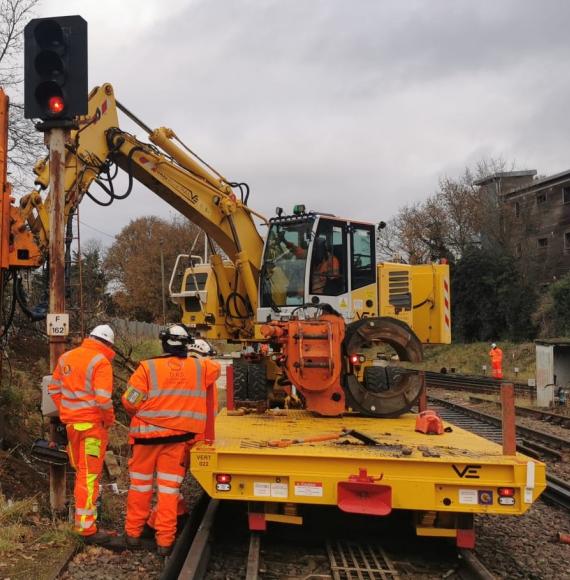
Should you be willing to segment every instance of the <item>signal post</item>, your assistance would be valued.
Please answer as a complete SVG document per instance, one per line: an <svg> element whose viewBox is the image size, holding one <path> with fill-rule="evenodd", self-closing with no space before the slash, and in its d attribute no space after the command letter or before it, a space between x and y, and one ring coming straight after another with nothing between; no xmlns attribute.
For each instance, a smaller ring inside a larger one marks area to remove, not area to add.
<svg viewBox="0 0 570 580"><path fill-rule="evenodd" d="M65 198L66 194L64 181L66 152L66 143L69 138L71 129L76 128L75 117L87 114L87 22L79 16L66 16L31 20L24 30L25 66L25 118L40 119L35 128L45 133L46 144L49 148L50 181L49 284L49 313L47 323L50 351L50 369L54 369L60 356L65 352L69 323L65 308ZM61 512L65 509L66 491L66 466L50 465L50 504L53 511ZM50 419L49 432L50 442L57 443L62 439L63 426L57 417Z"/></svg>

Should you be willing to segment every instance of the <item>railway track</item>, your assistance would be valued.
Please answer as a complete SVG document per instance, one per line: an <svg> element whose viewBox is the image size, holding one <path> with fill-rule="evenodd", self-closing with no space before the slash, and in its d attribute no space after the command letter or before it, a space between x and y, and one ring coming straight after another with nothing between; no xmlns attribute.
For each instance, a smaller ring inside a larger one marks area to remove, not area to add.
<svg viewBox="0 0 570 580"><path fill-rule="evenodd" d="M311 571L300 575L286 574L289 579L313 578L323 580L391 580L410 576L410 572L417 565L417 550L414 564L393 556L376 541L368 537L362 539L312 538L310 542L298 541L302 555L297 560L307 559L312 567ZM219 553L227 555L224 545L216 547L216 530L228 527L228 517L218 501L206 499L206 506L198 522L189 522L179 538L172 556L166 563L160 580L196 580L208 577L208 571L213 550L217 548L218 560L215 575L220 576ZM241 577L247 580L258 580L262 578L283 578L281 571L273 570L272 562L285 559L282 552L274 553L276 546L283 547L282 538L272 539L270 535L250 531L247 544L242 541L239 564L234 560L229 563L227 570L232 572L231 577ZM440 577L442 570L454 570L453 578L488 580L495 578L473 552L466 550L450 551L439 565L438 571L433 570L429 577ZM237 523L230 517L236 531L236 543L240 543ZM315 546L322 543L320 551Z"/></svg>
<svg viewBox="0 0 570 580"><path fill-rule="evenodd" d="M425 371L426 383L428 387L488 394L498 394L500 387L500 381L488 377L468 375L440 373ZM515 388L515 395L521 398L536 399L536 388L523 383L513 383Z"/></svg>
<svg viewBox="0 0 570 580"><path fill-rule="evenodd" d="M445 420L497 443L502 441L501 419L461 405L430 396L430 408L436 411ZM562 452L570 450L570 440L561 438L544 432L517 425L517 449L532 456L542 455L562 459ZM547 488L541 498L570 510L570 483L552 475L547 475Z"/></svg>
<svg viewBox="0 0 570 580"><path fill-rule="evenodd" d="M431 406L443 419L491 440L497 443L501 443L502 439L501 419L492 415L449 401L435 397L429 395L428 399L432 402ZM517 435L517 447L520 451L537 458L542 456L547 459L561 460L564 452L570 451L570 440L566 438L561 438L546 432L517 425L516 429Z"/></svg>
<svg viewBox="0 0 570 580"><path fill-rule="evenodd" d="M524 406L515 405L515 408L517 415L536 419L554 425L570 429L570 416L550 412ZM500 402L495 400L485 399L473 396L470 396L469 399L478 403L491 403L500 406Z"/></svg>

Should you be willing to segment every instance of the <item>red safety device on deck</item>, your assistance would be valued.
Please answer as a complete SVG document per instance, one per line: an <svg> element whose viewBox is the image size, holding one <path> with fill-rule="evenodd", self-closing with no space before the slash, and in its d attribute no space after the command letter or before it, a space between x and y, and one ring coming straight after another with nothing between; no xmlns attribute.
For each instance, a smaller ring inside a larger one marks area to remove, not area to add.
<svg viewBox="0 0 570 580"><path fill-rule="evenodd" d="M349 476L349 481L338 482L337 495L337 503L339 508L343 511L353 513L384 516L389 514L392 510L391 498L391 487L386 485L381 485L374 482L381 480L383 476L377 477L368 476L366 469L359 468L359 474Z"/></svg>
<svg viewBox="0 0 570 580"><path fill-rule="evenodd" d="M444 433L444 429L442 420L434 410L427 410L420 413L417 417L416 422L415 431L426 434L432 434L439 435Z"/></svg>

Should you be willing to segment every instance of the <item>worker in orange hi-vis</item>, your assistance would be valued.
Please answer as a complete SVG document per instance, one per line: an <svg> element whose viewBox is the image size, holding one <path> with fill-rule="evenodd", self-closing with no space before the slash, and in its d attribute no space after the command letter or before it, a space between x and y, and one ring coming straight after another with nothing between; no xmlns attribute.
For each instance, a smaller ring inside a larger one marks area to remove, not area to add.
<svg viewBox="0 0 570 580"><path fill-rule="evenodd" d="M496 343L492 343L490 352L489 350L489 355L491 360L492 376L496 379L502 379L503 377L502 367L503 351L498 347Z"/></svg>
<svg viewBox="0 0 570 580"><path fill-rule="evenodd" d="M215 350L209 342L200 338L191 339L187 347L189 357L200 359L209 360L206 358L215 355ZM177 509L177 523L179 518L187 514L188 510L182 495L179 495ZM156 525L157 506L155 505L152 510L148 520L147 525L154 530ZM213 403L213 407L217 415L218 410L218 396L216 382L212 384ZM193 443L204 439L204 433L196 435L192 442ZM209 366L210 362L205 362L203 363Z"/></svg>
<svg viewBox="0 0 570 580"><path fill-rule="evenodd" d="M140 537L150 516L153 493L153 483L156 475L157 500L155 524L157 551L160 556L169 556L175 538L180 487L187 471L190 447L197 435L204 433L207 413L206 396L207 389L211 388L220 374L220 365L214 361L189 357L187 347L191 339L183 325L172 325L160 335L164 356L143 360L129 380L127 388L122 398L125 409L132 416L129 435L132 453L129 463L130 484L127 501L127 510L125 526L127 547L137 548L140 544Z"/></svg>
<svg viewBox="0 0 570 580"><path fill-rule="evenodd" d="M64 353L59 359L52 376L48 390L59 411L60 420L66 425L68 440L68 453L71 465L76 472L74 493L75 501L75 531L89 543L107 543L111 537L97 529L97 513L96 504L99 492L99 483L108 440L108 429L114 423L115 417L112 402L113 375L111 362L115 355L114 348L114 332L109 325L99 325L94 328L89 337L84 340L80 346Z"/></svg>

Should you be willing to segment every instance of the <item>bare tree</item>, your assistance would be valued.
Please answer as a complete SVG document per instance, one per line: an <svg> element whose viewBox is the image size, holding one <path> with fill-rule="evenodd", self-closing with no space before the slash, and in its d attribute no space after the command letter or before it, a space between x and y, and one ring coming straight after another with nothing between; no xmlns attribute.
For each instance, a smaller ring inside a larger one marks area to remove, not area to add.
<svg viewBox="0 0 570 580"><path fill-rule="evenodd" d="M11 174L10 179L15 186L30 186L31 178L31 167L39 157L45 153L41 136L34 128L31 122L23 118L22 90L23 74L22 62L23 46L23 30L26 24L33 15L33 11L40 0L0 0L0 85L10 97L9 132L8 154Z"/></svg>
<svg viewBox="0 0 570 580"><path fill-rule="evenodd" d="M377 246L379 256L387 258L398 255L410 263L424 263L439 258L456 259L460 257L471 247L480 243L482 238L494 240L503 245L505 233L503 212L498 199L474 184L476 180L501 171L505 171L507 164L501 159L481 160L474 169L466 168L463 174L456 178L445 176L440 179L438 189L423 201L402 207L386 229L380 234Z"/></svg>

